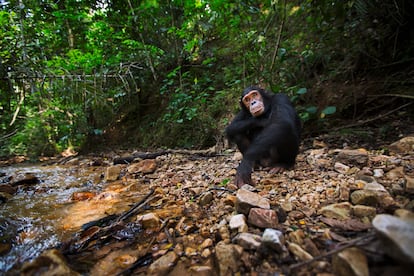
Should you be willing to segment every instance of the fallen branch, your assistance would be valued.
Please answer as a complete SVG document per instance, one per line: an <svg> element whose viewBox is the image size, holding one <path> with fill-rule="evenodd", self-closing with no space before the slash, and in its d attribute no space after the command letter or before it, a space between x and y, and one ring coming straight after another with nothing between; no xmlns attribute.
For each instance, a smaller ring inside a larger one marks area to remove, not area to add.
<svg viewBox="0 0 414 276"><path fill-rule="evenodd" d="M175 154L194 155L198 155L204 157L212 157L222 155L215 151L214 147L211 148L203 150L174 150L172 149L168 150L164 150L156 152L137 152L127 156L119 157L114 158L113 163L114 164L129 164L135 160L136 159L154 159L159 156L170 154Z"/></svg>
<svg viewBox="0 0 414 276"><path fill-rule="evenodd" d="M343 126L342 126L332 129L332 131L336 131L341 129L350 128L352 127L364 125L364 124L378 120L391 114L397 111L413 104L413 102L409 102L397 108L383 114L381 114L375 117L365 120Z"/></svg>

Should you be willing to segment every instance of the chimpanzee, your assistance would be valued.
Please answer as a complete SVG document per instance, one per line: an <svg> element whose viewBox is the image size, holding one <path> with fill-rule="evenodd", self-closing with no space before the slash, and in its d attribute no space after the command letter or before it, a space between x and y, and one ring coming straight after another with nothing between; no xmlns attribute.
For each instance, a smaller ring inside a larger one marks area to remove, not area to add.
<svg viewBox="0 0 414 276"><path fill-rule="evenodd" d="M270 173L278 173L293 166L299 150L301 126L301 122L288 96L281 93L274 94L256 86L251 86L244 89L240 102L241 110L226 129L226 133L229 140L236 143L243 156L243 158L237 169L235 183L239 188L244 184L254 184L250 176L255 165L260 165L266 167L272 167Z"/></svg>

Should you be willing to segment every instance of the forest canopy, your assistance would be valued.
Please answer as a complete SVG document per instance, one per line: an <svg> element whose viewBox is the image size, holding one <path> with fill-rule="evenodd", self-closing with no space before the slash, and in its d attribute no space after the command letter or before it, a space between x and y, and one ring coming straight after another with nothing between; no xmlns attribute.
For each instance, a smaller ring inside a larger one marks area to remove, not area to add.
<svg viewBox="0 0 414 276"><path fill-rule="evenodd" d="M409 0L297 1L167 0L119 1L107 0L93 1L71 0L62 1L0 0L0 156L27 155L32 157L56 154L70 148L77 150L98 144L102 146L117 145L142 148L165 147L205 147L214 145L221 139L223 130L237 109L240 92L247 85L258 84L274 92L286 92L294 102L305 126L326 127L325 121L336 116L353 122L386 109L392 110L412 104L414 67L414 3ZM380 95L398 95L391 100Z"/></svg>

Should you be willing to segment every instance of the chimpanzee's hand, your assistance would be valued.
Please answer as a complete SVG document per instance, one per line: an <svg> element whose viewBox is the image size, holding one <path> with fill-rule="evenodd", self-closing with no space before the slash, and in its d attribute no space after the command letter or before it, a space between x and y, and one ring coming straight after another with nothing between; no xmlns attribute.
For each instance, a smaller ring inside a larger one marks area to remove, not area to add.
<svg viewBox="0 0 414 276"><path fill-rule="evenodd" d="M235 185L240 188L241 187L245 184L248 184L253 186L255 185L252 180L251 178L252 166L249 161L243 160L242 161L238 167L235 179Z"/></svg>

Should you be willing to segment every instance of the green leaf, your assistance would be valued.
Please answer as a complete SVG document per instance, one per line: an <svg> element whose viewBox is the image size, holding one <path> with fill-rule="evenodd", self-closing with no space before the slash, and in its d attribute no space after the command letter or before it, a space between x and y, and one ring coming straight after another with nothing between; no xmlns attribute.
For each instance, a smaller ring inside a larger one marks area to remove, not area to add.
<svg viewBox="0 0 414 276"><path fill-rule="evenodd" d="M308 113L315 114L317 111L317 107L315 106L309 106L311 107L307 107L306 110Z"/></svg>
<svg viewBox="0 0 414 276"><path fill-rule="evenodd" d="M330 115L335 113L336 111L336 107L334 106L327 106L321 113L325 114L326 115Z"/></svg>
<svg viewBox="0 0 414 276"><path fill-rule="evenodd" d="M308 93L307 92L307 88L300 88L296 93L296 94L301 95Z"/></svg>

